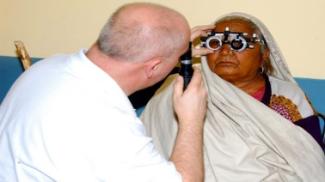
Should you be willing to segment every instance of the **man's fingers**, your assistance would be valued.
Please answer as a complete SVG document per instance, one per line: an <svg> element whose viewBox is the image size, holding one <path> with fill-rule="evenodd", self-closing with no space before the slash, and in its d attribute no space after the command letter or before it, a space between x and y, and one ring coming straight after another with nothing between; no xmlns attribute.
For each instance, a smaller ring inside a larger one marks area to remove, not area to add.
<svg viewBox="0 0 325 182"><path fill-rule="evenodd" d="M182 95L183 91L183 85L184 81L182 77L183 76L177 76L174 86L174 95L173 93L174 99Z"/></svg>
<svg viewBox="0 0 325 182"><path fill-rule="evenodd" d="M194 68L193 75L193 76L189 85L189 86L192 85L196 85L200 84L200 83L202 79L201 78L200 69L194 67L193 70Z"/></svg>
<svg viewBox="0 0 325 182"><path fill-rule="evenodd" d="M215 25L200 25L202 26L197 26L193 28L192 27L191 34L191 41L193 42L196 38L200 37L207 36L207 33L214 29ZM192 49L192 55L193 57L197 57L211 53L213 53L213 51L206 48L201 48L200 46L198 47L194 47L196 48Z"/></svg>
<svg viewBox="0 0 325 182"><path fill-rule="evenodd" d="M202 26L197 26L193 28L192 27L191 34L191 41L192 41L198 37L201 36L207 36L207 32L212 31L210 30L214 29L215 25L200 25Z"/></svg>

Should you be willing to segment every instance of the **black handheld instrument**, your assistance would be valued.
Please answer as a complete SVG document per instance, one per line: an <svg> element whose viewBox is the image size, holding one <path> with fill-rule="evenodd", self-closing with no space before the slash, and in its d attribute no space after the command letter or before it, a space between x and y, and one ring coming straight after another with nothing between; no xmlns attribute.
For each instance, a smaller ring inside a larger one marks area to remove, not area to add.
<svg viewBox="0 0 325 182"><path fill-rule="evenodd" d="M193 74L192 61L192 46L190 42L188 50L180 57L181 66L179 75L180 74L184 79L184 90L185 90L189 83L191 79Z"/></svg>

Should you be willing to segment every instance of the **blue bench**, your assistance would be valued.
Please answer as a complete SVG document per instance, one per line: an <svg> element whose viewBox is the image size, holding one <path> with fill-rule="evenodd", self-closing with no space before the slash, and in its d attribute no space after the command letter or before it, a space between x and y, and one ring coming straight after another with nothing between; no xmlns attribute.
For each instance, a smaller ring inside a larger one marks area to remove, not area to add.
<svg viewBox="0 0 325 182"><path fill-rule="evenodd" d="M14 82L23 71L23 69L22 65L20 61L17 57L1 56L0 57L0 103L1 103L6 94ZM40 58L33 58L32 61L34 62L38 60L40 60Z"/></svg>

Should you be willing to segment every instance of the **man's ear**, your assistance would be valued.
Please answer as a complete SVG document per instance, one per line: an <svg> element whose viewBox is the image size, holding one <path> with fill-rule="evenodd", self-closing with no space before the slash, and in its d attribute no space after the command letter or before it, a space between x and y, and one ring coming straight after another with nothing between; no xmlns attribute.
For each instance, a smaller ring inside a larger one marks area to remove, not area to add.
<svg viewBox="0 0 325 182"><path fill-rule="evenodd" d="M154 74L157 69L158 69L162 62L161 59L157 58L155 58L150 60L146 62L145 63L145 73L147 77L147 78L151 78Z"/></svg>

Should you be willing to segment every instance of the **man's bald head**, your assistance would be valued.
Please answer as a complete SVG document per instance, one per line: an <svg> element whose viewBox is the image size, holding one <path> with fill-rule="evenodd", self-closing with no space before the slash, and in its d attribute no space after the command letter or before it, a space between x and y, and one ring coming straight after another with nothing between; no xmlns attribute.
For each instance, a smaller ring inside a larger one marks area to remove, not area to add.
<svg viewBox="0 0 325 182"><path fill-rule="evenodd" d="M166 7L159 5L147 3L134 3L125 5L118 9L110 18L101 31L98 42L98 46L103 53L113 58L117 59L135 61L144 61L156 57L168 57L174 54L178 51L180 51L189 40L190 32L189 26L185 18L179 13Z"/></svg>

